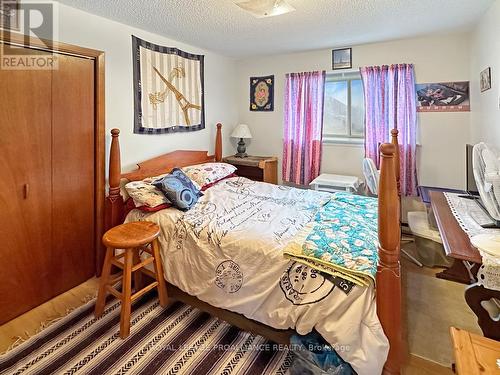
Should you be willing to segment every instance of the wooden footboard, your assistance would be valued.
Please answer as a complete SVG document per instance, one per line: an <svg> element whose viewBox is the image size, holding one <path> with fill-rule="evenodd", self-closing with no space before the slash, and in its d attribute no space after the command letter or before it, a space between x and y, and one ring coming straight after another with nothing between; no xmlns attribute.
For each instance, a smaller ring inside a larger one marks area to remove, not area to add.
<svg viewBox="0 0 500 375"><path fill-rule="evenodd" d="M399 173L397 131L392 133L392 142L380 145L381 159L381 164L379 188L379 263L376 281L377 312L384 331L390 343L390 349L388 358L384 368L384 374L400 374L402 363L401 295L400 264L400 206L397 177ZM109 194L106 200L105 218L106 228L110 228L123 222L124 202L120 192L120 180L124 178L131 180L138 180L163 173L167 173L174 167L180 167L210 161L220 161L222 157L222 145L221 124L217 124L215 155L210 155L205 151L175 151L138 164L138 168L134 171L125 174L121 173L119 138L119 129L111 130L112 138L110 153L109 180ZM207 304L175 288L176 294L179 299L196 306L226 320L230 323L241 328L281 342L289 337L290 331L281 332L268 327L262 328L260 323L252 322L238 314L230 313L224 310L213 307L207 308Z"/></svg>

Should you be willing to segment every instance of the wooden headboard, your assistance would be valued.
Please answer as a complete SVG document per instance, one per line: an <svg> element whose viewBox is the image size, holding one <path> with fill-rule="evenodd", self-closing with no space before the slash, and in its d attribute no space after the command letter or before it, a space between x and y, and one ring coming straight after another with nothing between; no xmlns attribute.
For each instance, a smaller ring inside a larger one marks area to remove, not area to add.
<svg viewBox="0 0 500 375"><path fill-rule="evenodd" d="M196 164L208 162L212 162L216 160L214 155L210 155L205 151L176 150L176 151L171 152L137 164L138 168L135 170L128 173L121 174L121 178L124 178L130 181L136 181L153 176L171 172L174 167L183 167Z"/></svg>
<svg viewBox="0 0 500 375"><path fill-rule="evenodd" d="M106 198L105 207L105 230L109 229L123 222L123 215L125 211L125 204L123 198L120 193L120 184L122 179L133 181L141 180L147 177L168 173L175 167L181 167L208 162L218 161L222 161L222 124L218 123L216 126L216 134L215 151L214 155L209 155L207 151L178 150L168 153L159 156L137 164L137 169L126 173L121 174L121 164L119 139L120 129L111 129L112 140L110 151L109 180L109 193Z"/></svg>

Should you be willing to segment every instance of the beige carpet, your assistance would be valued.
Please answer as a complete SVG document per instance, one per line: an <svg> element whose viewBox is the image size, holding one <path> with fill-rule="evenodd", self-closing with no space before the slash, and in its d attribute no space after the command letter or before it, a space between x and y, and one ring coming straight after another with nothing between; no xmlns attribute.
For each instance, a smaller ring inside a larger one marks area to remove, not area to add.
<svg viewBox="0 0 500 375"><path fill-rule="evenodd" d="M482 334L477 322L476 317L465 302L464 295L465 285L436 278L434 274L441 271L441 269L420 268L409 261L403 256L402 264L403 270L403 290L406 300L407 337L410 353L448 367L454 362L449 332L449 327L453 326L476 333ZM411 243L403 247L410 252L414 251L415 244Z"/></svg>

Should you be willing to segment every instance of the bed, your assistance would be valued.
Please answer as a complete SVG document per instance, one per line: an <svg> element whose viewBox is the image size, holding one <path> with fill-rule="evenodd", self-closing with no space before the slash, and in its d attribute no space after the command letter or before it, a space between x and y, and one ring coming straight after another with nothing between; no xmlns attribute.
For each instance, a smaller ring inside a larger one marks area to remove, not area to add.
<svg viewBox="0 0 500 375"><path fill-rule="evenodd" d="M360 287L344 280L319 273L292 259L285 258L280 250L309 222L328 194L256 182L240 177L229 178L209 188L194 207L185 213L172 208L148 214L134 209L124 218L124 201L119 187L122 180L135 181L169 172L172 168L222 160L221 124L217 124L215 155L210 155L205 151L175 151L138 164L138 169L122 175L120 163L119 131L113 128L110 156L109 194L106 201L106 228L127 221L146 220L158 223L161 228L160 242L169 296L204 310L243 329L262 335L280 344L288 344L290 335L295 331L303 335L315 328L359 374L374 374L383 368L383 373L400 374L402 350L401 335L401 306L399 248L399 212L397 147L393 144L380 145L382 161L378 205L378 221L379 259L376 276L376 286ZM392 140L397 146L397 132Z"/></svg>

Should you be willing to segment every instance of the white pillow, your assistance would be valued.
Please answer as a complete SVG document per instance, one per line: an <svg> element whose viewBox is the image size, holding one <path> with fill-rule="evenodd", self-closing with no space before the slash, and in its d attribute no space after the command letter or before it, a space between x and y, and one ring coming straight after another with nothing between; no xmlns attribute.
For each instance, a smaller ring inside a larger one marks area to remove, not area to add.
<svg viewBox="0 0 500 375"><path fill-rule="evenodd" d="M203 187L207 185L218 181L232 174L236 171L236 167L230 164L224 163L215 162L213 163L205 163L181 168L184 173L188 176L199 189L203 189Z"/></svg>

